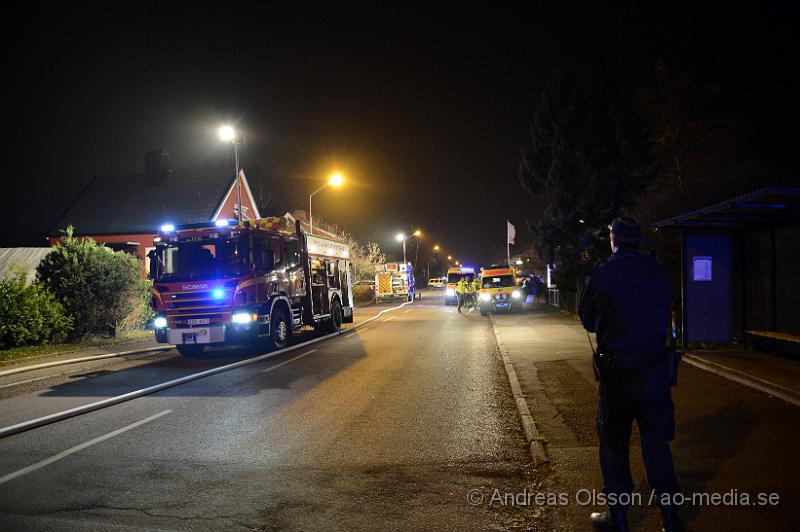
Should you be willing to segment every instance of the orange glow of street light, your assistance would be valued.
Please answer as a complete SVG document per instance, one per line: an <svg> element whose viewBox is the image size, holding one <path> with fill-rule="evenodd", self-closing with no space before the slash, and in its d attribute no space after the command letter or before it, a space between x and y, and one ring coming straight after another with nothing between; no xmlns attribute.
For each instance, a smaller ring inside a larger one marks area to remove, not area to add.
<svg viewBox="0 0 800 532"><path fill-rule="evenodd" d="M342 185L344 181L344 177L342 173L337 171L331 174L327 183L332 186L337 187Z"/></svg>

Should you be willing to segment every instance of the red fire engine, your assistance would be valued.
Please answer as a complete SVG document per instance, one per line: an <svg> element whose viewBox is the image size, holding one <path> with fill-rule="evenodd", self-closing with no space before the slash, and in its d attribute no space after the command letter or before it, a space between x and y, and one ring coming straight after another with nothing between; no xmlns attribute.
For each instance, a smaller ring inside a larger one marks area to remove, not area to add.
<svg viewBox="0 0 800 532"><path fill-rule="evenodd" d="M197 354L209 345L238 344L267 341L280 349L288 344L293 331L306 325L332 332L339 331L343 322L353 322L352 288L348 246L343 243L305 234L298 223L292 228L282 217L237 223L225 220L180 226L164 225L155 241L156 249L150 253L150 275L154 282L153 306L156 312L153 322L157 342L174 344L183 355Z"/></svg>

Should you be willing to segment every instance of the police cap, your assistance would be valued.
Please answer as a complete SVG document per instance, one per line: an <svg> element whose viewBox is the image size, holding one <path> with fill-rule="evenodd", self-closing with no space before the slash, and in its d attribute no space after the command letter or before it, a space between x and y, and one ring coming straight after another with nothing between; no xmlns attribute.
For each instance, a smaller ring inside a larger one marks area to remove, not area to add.
<svg viewBox="0 0 800 532"><path fill-rule="evenodd" d="M642 237L642 232L640 222L632 217L626 216L615 218L609 227L609 228L617 241L634 244L638 243Z"/></svg>

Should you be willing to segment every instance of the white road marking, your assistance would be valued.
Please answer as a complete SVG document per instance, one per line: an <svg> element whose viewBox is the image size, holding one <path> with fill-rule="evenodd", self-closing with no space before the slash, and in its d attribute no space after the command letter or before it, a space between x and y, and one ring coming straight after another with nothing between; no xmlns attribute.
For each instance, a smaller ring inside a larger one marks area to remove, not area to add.
<svg viewBox="0 0 800 532"><path fill-rule="evenodd" d="M317 351L313 349L302 354L280 363L261 371L261 373L266 373L278 368L282 366L290 363L296 360L304 357Z"/></svg>
<svg viewBox="0 0 800 532"><path fill-rule="evenodd" d="M410 310L407 310L403 312L404 314L407 313L411 312L413 309L408 309Z"/></svg>
<svg viewBox="0 0 800 532"><path fill-rule="evenodd" d="M96 444L114 437L142 425L168 414L173 410L164 410L164 411L129 425L71 448L64 451L44 460L7 475L0 477L0 485L24 475L37 470L71 455Z"/></svg>
<svg viewBox="0 0 800 532"><path fill-rule="evenodd" d="M388 318L382 321L387 322L391 320L396 318L396 316L392 316Z"/></svg>

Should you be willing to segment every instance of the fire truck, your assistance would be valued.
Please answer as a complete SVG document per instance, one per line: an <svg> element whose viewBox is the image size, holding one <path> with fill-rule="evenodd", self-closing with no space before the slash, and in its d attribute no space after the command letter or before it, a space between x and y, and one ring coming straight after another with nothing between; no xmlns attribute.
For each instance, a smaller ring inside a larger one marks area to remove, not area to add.
<svg viewBox="0 0 800 532"><path fill-rule="evenodd" d="M226 220L196 224L162 226L150 256L150 276L154 281L152 305L156 313L153 323L157 342L176 344L179 353L186 355L198 354L207 346L229 344L239 345L264 341L279 349L287 346L293 332L305 325L330 332L339 332L343 323L353 323L352 287L348 245L304 233L298 220L293 228L284 218L267 218L238 223Z"/></svg>
<svg viewBox="0 0 800 532"><path fill-rule="evenodd" d="M401 263L376 264L376 280L375 278L376 302L384 301L394 299L404 299L411 301L416 298L416 293L415 282L411 265Z"/></svg>

